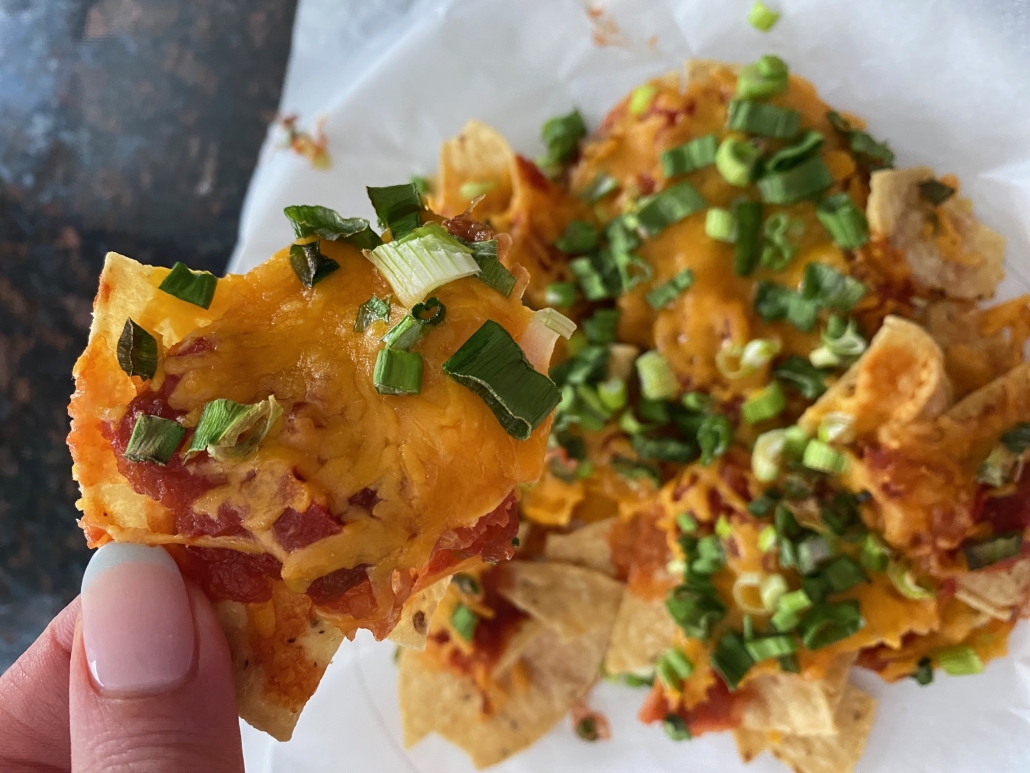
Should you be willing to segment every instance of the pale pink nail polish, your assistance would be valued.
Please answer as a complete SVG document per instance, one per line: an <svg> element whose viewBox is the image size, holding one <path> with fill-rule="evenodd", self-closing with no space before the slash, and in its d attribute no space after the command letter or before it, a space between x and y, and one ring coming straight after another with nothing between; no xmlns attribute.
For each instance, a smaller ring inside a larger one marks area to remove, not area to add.
<svg viewBox="0 0 1030 773"><path fill-rule="evenodd" d="M195 651L195 632L191 607L184 582L174 561L162 548L110 542L98 550L91 559L82 581L82 630L84 649L95 685L103 692L128 696L167 692L181 685L192 671Z"/></svg>

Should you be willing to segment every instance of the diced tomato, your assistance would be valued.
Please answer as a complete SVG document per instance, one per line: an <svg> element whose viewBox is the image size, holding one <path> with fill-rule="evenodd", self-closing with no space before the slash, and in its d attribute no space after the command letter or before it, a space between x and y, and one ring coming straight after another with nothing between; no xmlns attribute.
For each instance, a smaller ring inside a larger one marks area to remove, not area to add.
<svg viewBox="0 0 1030 773"><path fill-rule="evenodd" d="M690 709L682 708L676 712L684 721L694 737L709 732L720 732L736 728L740 724L734 703L746 693L741 692L731 693L720 678L708 690L706 701ZM671 711L660 684L656 682L638 713L639 720L644 723L651 723L663 720Z"/></svg>
<svg viewBox="0 0 1030 773"><path fill-rule="evenodd" d="M518 534L518 515L517 500L513 491L495 510L484 516L473 526L452 530L442 535L438 540L428 564L420 574L429 576L436 575L472 556L479 555L486 561L498 562L511 559L515 553L512 541Z"/></svg>
<svg viewBox="0 0 1030 773"><path fill-rule="evenodd" d="M516 161L520 174L534 187L543 191L547 191L552 187L552 183L546 178L537 166L530 160L520 155L516 155Z"/></svg>
<svg viewBox="0 0 1030 773"><path fill-rule="evenodd" d="M268 601L271 597L271 580L280 578L281 564L275 557L267 554L251 554L229 549L174 546L170 551L177 561L183 574L195 581L213 601L230 600L245 603L259 603Z"/></svg>
<svg viewBox="0 0 1030 773"><path fill-rule="evenodd" d="M1023 474L1017 484L1016 491L1008 496L1000 497L994 497L984 496L984 488L980 493L982 504L979 513L980 520L990 521L995 533L1010 531L1022 530L1030 526L1030 474Z"/></svg>
<svg viewBox="0 0 1030 773"><path fill-rule="evenodd" d="M227 503L223 503L219 506L217 519L213 518L206 514L195 513L192 509L176 513L176 520L177 532L182 535L191 537L206 536L218 537L235 536L247 536L248 532L242 526L240 513Z"/></svg>
<svg viewBox="0 0 1030 773"><path fill-rule="evenodd" d="M668 563L669 553L665 532L658 527L657 522L662 513L656 510L638 512L632 520L619 520L610 530L608 539L613 565L619 578L624 579L638 594L648 598L665 590L653 586L652 580L658 571Z"/></svg>

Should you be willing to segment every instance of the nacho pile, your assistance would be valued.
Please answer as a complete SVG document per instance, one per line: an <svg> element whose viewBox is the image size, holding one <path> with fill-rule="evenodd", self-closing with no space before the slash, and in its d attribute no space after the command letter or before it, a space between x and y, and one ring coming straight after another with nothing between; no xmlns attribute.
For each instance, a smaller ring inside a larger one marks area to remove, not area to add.
<svg viewBox="0 0 1030 773"><path fill-rule="evenodd" d="M410 647L422 647L433 610L447 586L439 581L469 565L510 559L517 530L517 485L539 478L558 390L544 374L558 333L571 334L572 323L552 310L533 312L521 303L526 272L505 259L511 241L463 214L447 220L426 209L418 190L411 184L368 190L387 234L387 242L364 221L315 206L289 207L297 241L246 275L219 278L178 265L168 271L110 253L100 280L89 344L75 367L76 390L71 402L73 473L82 490L80 522L92 547L113 540L163 545L214 603L231 645L241 717L280 739L287 739L341 640L361 627Z"/></svg>
<svg viewBox="0 0 1030 773"><path fill-rule="evenodd" d="M987 306L1003 274L1004 239L976 219L955 178L923 167L900 169L889 146L869 133L860 118L832 109L777 56L742 66L701 61L637 87L589 132L578 111L547 121L542 134L547 153L535 162L514 153L496 131L474 121L444 147L431 198L441 213L458 214L477 196L476 216L512 235L510 258L529 269L528 303L557 306L580 326L556 351L549 374L561 391L543 476L518 502L523 524L517 560L454 583L434 616L427 651L402 657L400 696L408 744L434 730L464 748L479 767L497 762L553 727L589 683L586 666L647 690L624 698L640 704L640 720L661 725L675 742L713 731L733 731L745 763L766 750L800 773L850 772L860 757L875 716L875 700L848 683L851 668L869 668L887 681L975 674L1006 651L1007 636L1030 603L1030 475L1023 472L1030 436L1030 365L1022 360L1030 326L1028 297ZM546 683L532 641L606 635L603 660L593 639L567 654L567 670ZM564 571L623 587L612 624L608 597L586 616ZM430 691L454 697L452 709L419 698ZM522 594L531 570L554 579Z"/></svg>

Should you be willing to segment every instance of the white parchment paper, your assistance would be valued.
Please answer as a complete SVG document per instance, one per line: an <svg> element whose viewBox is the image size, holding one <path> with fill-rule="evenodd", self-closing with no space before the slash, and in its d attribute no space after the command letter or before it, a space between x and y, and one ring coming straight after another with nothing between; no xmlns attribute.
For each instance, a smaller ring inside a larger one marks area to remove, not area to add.
<svg viewBox="0 0 1030 773"><path fill-rule="evenodd" d="M576 107L593 123L625 92L645 78L679 67L690 56L748 62L765 53L777 53L817 86L826 101L867 118L872 134L889 140L900 166L919 164L958 174L982 219L1008 237L1008 277L1000 292L1005 298L1030 287L1030 1L1013 0L779 0L783 18L770 34L758 33L745 22L751 0L597 0L589 5L602 15L592 20L584 0L300 0L281 112L300 114L303 127L323 117L334 167L320 172L269 138L250 186L230 271L243 271L261 262L292 239L282 208L291 204L325 204L348 216L373 217L363 186L392 184L435 169L439 144L475 117L501 130L517 150L533 157L543 150L537 134L544 119ZM881 699L877 720L858 773L1016 773L1030 770L1030 626L1022 624L1011 639L1011 657L991 663L981 676L954 678L941 675L929 690L908 682L889 686L859 670L853 679ZM392 647L361 636L353 643L345 643L299 723L294 740L282 745L244 726L245 753L251 773L349 773L353 771L447 773L473 770L463 753L432 736L407 753L401 748ZM530 750L496 768L509 772L783 771L783 766L767 757L743 767L727 733L674 745L655 726L643 727L634 718L642 693L601 683L589 701L611 719L614 739L589 745L576 739L566 721ZM597 31L612 45L596 45Z"/></svg>

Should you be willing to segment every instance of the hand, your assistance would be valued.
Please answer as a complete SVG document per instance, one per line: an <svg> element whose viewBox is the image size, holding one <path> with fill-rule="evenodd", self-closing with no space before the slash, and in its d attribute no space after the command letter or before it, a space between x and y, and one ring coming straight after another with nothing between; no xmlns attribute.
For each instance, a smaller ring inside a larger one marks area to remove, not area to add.
<svg viewBox="0 0 1030 773"><path fill-rule="evenodd" d="M0 679L0 771L7 773L193 773L243 773L243 760L228 648L212 607L202 592L184 582L174 562L163 549L112 543L95 552L83 579L82 595L61 612L26 653Z"/></svg>

